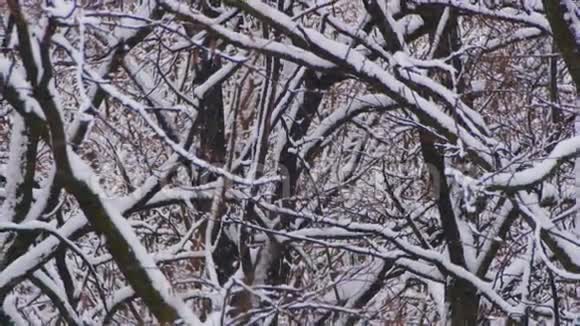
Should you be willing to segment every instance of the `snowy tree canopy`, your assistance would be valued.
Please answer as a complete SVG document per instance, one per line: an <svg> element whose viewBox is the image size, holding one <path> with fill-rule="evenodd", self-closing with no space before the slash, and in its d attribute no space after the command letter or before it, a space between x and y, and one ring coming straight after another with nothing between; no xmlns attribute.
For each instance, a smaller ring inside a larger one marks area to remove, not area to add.
<svg viewBox="0 0 580 326"><path fill-rule="evenodd" d="M391 325L566 324L580 315L580 215L576 204L580 197L580 2L567 0L0 0L0 325Z"/></svg>

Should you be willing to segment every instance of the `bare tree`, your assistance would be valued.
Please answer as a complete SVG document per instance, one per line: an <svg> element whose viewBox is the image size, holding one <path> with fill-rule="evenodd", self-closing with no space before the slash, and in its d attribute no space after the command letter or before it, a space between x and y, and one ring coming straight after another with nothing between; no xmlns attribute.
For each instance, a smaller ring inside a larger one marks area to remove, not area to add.
<svg viewBox="0 0 580 326"><path fill-rule="evenodd" d="M578 108L580 25L576 1L531 1L369 0L356 1L236 0L8 1L0 2L0 303L0 323L41 325L154 324L221 325L431 324L476 325L502 319L507 324L526 324L532 320L563 324L574 319L580 275L580 222L576 202L580 190Z"/></svg>

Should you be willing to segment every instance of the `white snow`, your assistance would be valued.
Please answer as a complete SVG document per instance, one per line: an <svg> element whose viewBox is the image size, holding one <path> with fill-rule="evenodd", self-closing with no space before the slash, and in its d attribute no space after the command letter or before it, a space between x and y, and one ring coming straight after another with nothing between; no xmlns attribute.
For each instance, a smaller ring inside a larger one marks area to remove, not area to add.
<svg viewBox="0 0 580 326"><path fill-rule="evenodd" d="M26 127L23 118L17 114L12 114L12 130L10 144L10 151L8 163L5 169L6 182L5 191L7 195L0 210L0 222L4 221L5 222L12 221L14 217L15 209L21 199L22 193L18 196L21 185L24 181L24 175L26 167L26 152L28 141L28 137L26 137Z"/></svg>
<svg viewBox="0 0 580 326"><path fill-rule="evenodd" d="M189 325L199 325L202 323L185 304L182 300L172 294L172 286L158 267L155 261L137 237L130 225L117 208L112 206L108 201L101 199L103 206L107 212L107 216L128 245L132 253L139 263L141 268L146 274L152 286L165 302L174 308L180 317ZM69 151L68 154L73 175L80 181L91 188L92 193L98 195L104 192L99 188L98 183L92 183L94 176L90 167L79 158L73 151Z"/></svg>
<svg viewBox="0 0 580 326"><path fill-rule="evenodd" d="M50 15L57 18L66 18L70 17L73 13L76 7L74 2L69 0L52 0L52 6L43 6L45 11Z"/></svg>
<svg viewBox="0 0 580 326"><path fill-rule="evenodd" d="M512 188L518 188L537 183L548 177L554 169L558 167L560 161L576 156L580 151L580 136L576 136L562 141L556 145L552 152L539 163L530 168L519 171L495 173L489 173L480 178L479 184L489 189Z"/></svg>
<svg viewBox="0 0 580 326"><path fill-rule="evenodd" d="M42 120L45 120L44 115L37 101L31 97L31 93L32 87L25 77L25 73L21 67L13 61L0 57L0 86L10 88L18 94L19 99L24 105L24 111L27 113L32 113Z"/></svg>

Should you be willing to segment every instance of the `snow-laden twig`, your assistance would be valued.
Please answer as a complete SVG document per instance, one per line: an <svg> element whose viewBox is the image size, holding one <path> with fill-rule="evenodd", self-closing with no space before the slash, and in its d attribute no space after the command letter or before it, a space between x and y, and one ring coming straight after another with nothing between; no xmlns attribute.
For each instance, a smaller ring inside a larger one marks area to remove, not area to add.
<svg viewBox="0 0 580 326"><path fill-rule="evenodd" d="M549 177L554 170L560 166L563 162L576 156L580 153L580 136L576 136L559 142L550 153L547 157L542 158L539 163L535 164L533 167L524 169L520 171L509 172L489 173L482 176L479 180L479 184L483 187L490 190L518 190L538 183Z"/></svg>
<svg viewBox="0 0 580 326"><path fill-rule="evenodd" d="M289 216L306 218L314 222L321 223L332 226L339 227L356 232L369 232L382 237L394 244L397 248L410 255L434 264L439 266L449 273L470 283L474 286L487 298L505 312L509 314L514 313L522 313L521 309L513 306L500 296L492 287L490 283L482 280L464 268L451 262L447 256L435 251L422 248L411 244L400 237L399 233L380 225L361 223L350 221L340 221L310 213L298 212L266 203L260 202L259 205L271 211L281 213Z"/></svg>

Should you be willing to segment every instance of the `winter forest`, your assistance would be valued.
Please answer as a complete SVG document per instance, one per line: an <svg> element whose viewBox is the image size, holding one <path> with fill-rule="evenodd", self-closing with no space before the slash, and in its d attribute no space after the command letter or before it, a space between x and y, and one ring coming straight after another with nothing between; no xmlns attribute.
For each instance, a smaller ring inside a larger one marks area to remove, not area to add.
<svg viewBox="0 0 580 326"><path fill-rule="evenodd" d="M580 147L580 2L573 0L0 0L0 325L573 325L580 311Z"/></svg>

